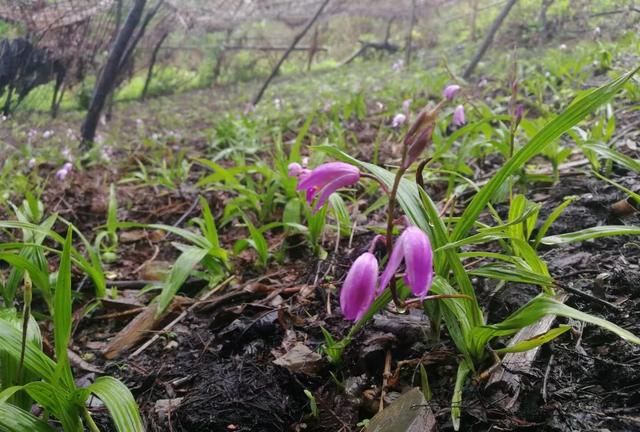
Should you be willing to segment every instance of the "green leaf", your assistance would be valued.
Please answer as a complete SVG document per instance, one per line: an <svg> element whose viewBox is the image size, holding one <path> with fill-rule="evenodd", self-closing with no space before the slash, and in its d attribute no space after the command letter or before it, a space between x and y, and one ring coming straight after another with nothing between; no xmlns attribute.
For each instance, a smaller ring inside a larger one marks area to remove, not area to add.
<svg viewBox="0 0 640 432"><path fill-rule="evenodd" d="M547 343L563 334L571 329L571 326L565 325L561 325L556 328L551 329L546 332L525 340L519 342L514 345L504 348L495 350L496 353L500 354L524 352L528 351L546 343Z"/></svg>
<svg viewBox="0 0 640 432"><path fill-rule="evenodd" d="M144 428L136 402L128 388L120 381L112 377L107 376L98 378L94 383L87 387L87 390L96 395L106 406L116 427L119 432L144 432Z"/></svg>
<svg viewBox="0 0 640 432"><path fill-rule="evenodd" d="M466 379L471 370L467 361L464 360L460 362L457 372L451 406L451 415L453 427L455 431L458 431L460 427L460 422L462 402L462 395Z"/></svg>
<svg viewBox="0 0 640 432"><path fill-rule="evenodd" d="M68 359L68 346L71 335L72 325L72 305L71 282L71 260L72 230L70 227L67 232L67 236L65 241L59 267L54 297L54 314L53 318L55 349L57 365L56 375L62 376L66 384L73 383L73 379Z"/></svg>
<svg viewBox="0 0 640 432"><path fill-rule="evenodd" d="M157 316L161 315L169 305L178 291L195 268L203 259L207 254L209 250L195 247L185 247L182 253L177 259L163 284L162 290L158 297L158 307Z"/></svg>
<svg viewBox="0 0 640 432"><path fill-rule="evenodd" d="M574 101L566 111L553 119L534 136L528 144L523 147L496 172L488 183L482 187L465 210L451 237L454 242L465 237L481 213L501 186L507 182L509 177L521 169L528 160L539 154L552 142L579 122L596 108L614 96L622 87L640 68L640 66L630 72L610 82L599 88L589 92L578 100Z"/></svg>
<svg viewBox="0 0 640 432"><path fill-rule="evenodd" d="M490 342L492 338L512 335L521 329L530 325L547 315L555 315L578 320L599 326L614 333L623 339L636 344L640 344L640 338L628 331L606 320L580 311L570 307L545 294L541 294L530 301L500 323L496 324L481 326L472 329L472 339L477 348L475 349L480 349Z"/></svg>
<svg viewBox="0 0 640 432"><path fill-rule="evenodd" d="M4 402L0 402L0 432L55 432L53 428L46 423L34 416L30 413Z"/></svg>
<svg viewBox="0 0 640 432"><path fill-rule="evenodd" d="M607 160L611 160L628 169L637 173L640 173L640 161L634 159L621 153L602 144L590 143L581 145L582 148L592 151L603 157Z"/></svg>
<svg viewBox="0 0 640 432"><path fill-rule="evenodd" d="M54 377L56 367L55 362L43 353L37 344L31 343L27 343L25 347L24 367L37 376L47 381L52 382ZM0 346L2 350L13 358L17 362L19 361L22 347L22 332L14 325L7 321L0 319Z"/></svg>
<svg viewBox="0 0 640 432"><path fill-rule="evenodd" d="M566 198L559 206L555 208L552 212L547 218L537 233L534 245L536 249L553 223L557 220L564 210L567 207L576 200L579 198L576 196L571 196Z"/></svg>
<svg viewBox="0 0 640 432"><path fill-rule="evenodd" d="M541 239L541 243L547 245L557 245L588 240L597 238L622 235L640 235L640 227L636 226L618 226L615 225L611 226L601 226L589 228L571 233L548 236Z"/></svg>
<svg viewBox="0 0 640 432"><path fill-rule="evenodd" d="M60 388L60 386L40 381L26 384L23 388L37 403L62 422L64 431L72 431L81 432L83 429L81 425L79 407L73 403L71 396L69 392Z"/></svg>

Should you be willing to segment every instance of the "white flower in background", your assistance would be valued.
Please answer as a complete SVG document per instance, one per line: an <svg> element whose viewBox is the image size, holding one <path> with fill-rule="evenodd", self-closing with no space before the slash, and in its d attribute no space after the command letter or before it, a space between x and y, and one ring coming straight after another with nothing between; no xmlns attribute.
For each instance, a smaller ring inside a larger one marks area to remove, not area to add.
<svg viewBox="0 0 640 432"><path fill-rule="evenodd" d="M281 110L282 106L282 102L281 99L277 98L276 98L273 100L274 106L277 110Z"/></svg>
<svg viewBox="0 0 640 432"><path fill-rule="evenodd" d="M376 105L377 110L382 111L384 108L384 104L378 101L377 100Z"/></svg>
<svg viewBox="0 0 640 432"><path fill-rule="evenodd" d="M595 39L599 39L601 35L601 29L598 25L594 30L593 33L593 38Z"/></svg>
<svg viewBox="0 0 640 432"><path fill-rule="evenodd" d="M302 168L308 168L309 162L309 157L304 157L302 160Z"/></svg>
<svg viewBox="0 0 640 432"><path fill-rule="evenodd" d="M67 147L65 147L62 151L62 155L64 158L65 159L69 161L73 160L73 158L71 150Z"/></svg>
<svg viewBox="0 0 640 432"><path fill-rule="evenodd" d="M29 169L34 169L37 164L37 162L35 158L31 158L30 160L29 158L28 165L27 163Z"/></svg>
<svg viewBox="0 0 640 432"><path fill-rule="evenodd" d="M407 115L409 114L411 105L412 103L412 99L407 99L403 101L402 108L404 114Z"/></svg>
<svg viewBox="0 0 640 432"><path fill-rule="evenodd" d="M565 51L563 50L567 50L567 45L563 43L563 45L562 43L559 47L559 49Z"/></svg>
<svg viewBox="0 0 640 432"><path fill-rule="evenodd" d="M73 130L74 129L68 128L66 132L66 135L68 139L73 139L75 138L75 134Z"/></svg>
<svg viewBox="0 0 640 432"><path fill-rule="evenodd" d="M392 64L392 70L395 72L400 72L404 67L404 60L400 59L399 59Z"/></svg>
<svg viewBox="0 0 640 432"><path fill-rule="evenodd" d="M55 175L56 179L60 181L64 181L71 171L73 166L70 162L66 162L63 166L63 167L58 170Z"/></svg>
<svg viewBox="0 0 640 432"><path fill-rule="evenodd" d="M51 138L54 134L54 131L52 130L45 130L42 135L43 139L47 139Z"/></svg>
<svg viewBox="0 0 640 432"><path fill-rule="evenodd" d="M1 118L2 121L5 121L9 118L5 115L2 115Z"/></svg>
<svg viewBox="0 0 640 432"><path fill-rule="evenodd" d="M392 126L393 128L397 128L404 124L406 120L406 115L401 113L399 113L395 115L392 121Z"/></svg>

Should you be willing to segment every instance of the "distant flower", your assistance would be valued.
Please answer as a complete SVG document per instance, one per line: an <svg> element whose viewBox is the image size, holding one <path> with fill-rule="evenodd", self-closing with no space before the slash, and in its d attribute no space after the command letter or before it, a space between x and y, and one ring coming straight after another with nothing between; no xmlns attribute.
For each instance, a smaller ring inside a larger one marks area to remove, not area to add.
<svg viewBox="0 0 640 432"><path fill-rule="evenodd" d="M593 37L594 39L598 39L601 35L601 29L598 25L596 28L595 26L593 33Z"/></svg>
<svg viewBox="0 0 640 432"><path fill-rule="evenodd" d="M404 260L405 266L405 274L404 281L410 288L413 294L420 297L424 297L427 293L431 285L433 277L433 254L430 242L428 237L420 228L413 226L409 226L402 233L394 245L391 255L388 260L387 265L381 276L379 290L383 290L390 282Z"/></svg>
<svg viewBox="0 0 640 432"><path fill-rule="evenodd" d="M73 159L71 150L68 148L64 148L61 153L64 158L64 159L68 160L68 161Z"/></svg>
<svg viewBox="0 0 640 432"><path fill-rule="evenodd" d="M298 163L296 163L295 162L288 165L288 175L291 177L296 177L301 173L303 169L301 165Z"/></svg>
<svg viewBox="0 0 640 432"><path fill-rule="evenodd" d="M522 119L524 115L524 107L522 104L518 104L515 109L514 112L514 118L517 123L519 123Z"/></svg>
<svg viewBox="0 0 640 432"><path fill-rule="evenodd" d="M72 164L68 162L64 164L62 168L57 171L55 175L56 179L60 181L64 181L71 171L72 169Z"/></svg>
<svg viewBox="0 0 640 432"><path fill-rule="evenodd" d="M340 306L345 319L350 320L358 320L367 312L375 297L376 285L378 278L378 262L375 256L369 252L365 252L356 259L349 271L343 284L340 294Z"/></svg>
<svg viewBox="0 0 640 432"><path fill-rule="evenodd" d="M563 43L563 45L562 43L559 47L559 49L565 51L563 50L567 50L567 45Z"/></svg>
<svg viewBox="0 0 640 432"><path fill-rule="evenodd" d="M458 127L464 125L466 121L465 118L465 113L463 105L458 105L455 109L453 115L453 119L452 121L453 125L458 126Z"/></svg>
<svg viewBox="0 0 640 432"><path fill-rule="evenodd" d="M404 67L404 60L400 59L399 59L392 64L392 70L395 72L400 72Z"/></svg>
<svg viewBox="0 0 640 432"><path fill-rule="evenodd" d="M37 164L37 162L35 158L30 158L28 162L28 168L33 169Z"/></svg>
<svg viewBox="0 0 640 432"><path fill-rule="evenodd" d="M407 118L405 114L399 113L394 116L394 117L392 121L392 126L393 128L397 128L404 124Z"/></svg>
<svg viewBox="0 0 640 432"><path fill-rule="evenodd" d="M52 130L47 130L43 132L42 136L44 139L48 139L52 137L54 135L54 131Z"/></svg>
<svg viewBox="0 0 640 432"><path fill-rule="evenodd" d="M412 101L412 99L406 99L405 101L404 99L402 106L402 110L405 115L407 115L409 114Z"/></svg>
<svg viewBox="0 0 640 432"><path fill-rule="evenodd" d="M282 102L281 99L277 98L276 98L272 101L274 102L274 106L277 110L281 110L282 106Z"/></svg>
<svg viewBox="0 0 640 432"><path fill-rule="evenodd" d="M314 210L315 211L322 207L331 194L341 188L357 183L360 178L360 171L355 166L341 162L329 162L321 165L312 170L305 175L304 170L298 174L299 182L297 188L298 191L306 190L306 200L310 204L317 198Z"/></svg>
<svg viewBox="0 0 640 432"><path fill-rule="evenodd" d="M444 90L443 91L443 97L449 101L452 101L456 96L460 90L461 88L460 86L455 84L451 84L451 85L446 86Z"/></svg>
<svg viewBox="0 0 640 432"><path fill-rule="evenodd" d="M302 168L307 168L309 164L309 157L303 157L302 162Z"/></svg>

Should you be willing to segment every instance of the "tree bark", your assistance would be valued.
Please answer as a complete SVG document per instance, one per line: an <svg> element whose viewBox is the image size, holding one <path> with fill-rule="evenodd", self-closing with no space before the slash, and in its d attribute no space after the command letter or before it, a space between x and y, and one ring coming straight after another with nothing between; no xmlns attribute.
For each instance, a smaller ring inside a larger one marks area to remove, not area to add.
<svg viewBox="0 0 640 432"><path fill-rule="evenodd" d="M81 129L82 141L82 148L86 150L91 146L94 140L99 118L108 96L112 89L116 78L124 55L130 40L141 19L146 2L146 0L135 0L124 24L120 30L111 48L111 52L95 86L90 106Z"/></svg>
<svg viewBox="0 0 640 432"><path fill-rule="evenodd" d="M278 73L281 66L299 42L305 35L321 15L326 6L331 0L325 0L318 9L315 14L307 23L303 29L294 38L290 46L280 59L273 69L271 73L253 100L253 105L257 105L260 101L269 84Z"/></svg>
<svg viewBox="0 0 640 432"><path fill-rule="evenodd" d="M500 13L496 18L470 63L467 67L463 74L463 79L468 79L474 71L477 65L493 42L495 35L512 8L518 0L509 0Z"/></svg>
<svg viewBox="0 0 640 432"><path fill-rule="evenodd" d="M142 91L141 98L143 100L146 98L148 90L152 77L153 73L153 69L157 60L157 56L161 46L168 36L170 32L165 32L161 37L156 45L153 50L149 65L147 74L144 86Z"/></svg>
<svg viewBox="0 0 640 432"><path fill-rule="evenodd" d="M410 25L408 31L406 43L405 58L405 66L409 66L411 61L412 41L412 37L413 29L415 25L416 21L416 0L412 0L412 7Z"/></svg>

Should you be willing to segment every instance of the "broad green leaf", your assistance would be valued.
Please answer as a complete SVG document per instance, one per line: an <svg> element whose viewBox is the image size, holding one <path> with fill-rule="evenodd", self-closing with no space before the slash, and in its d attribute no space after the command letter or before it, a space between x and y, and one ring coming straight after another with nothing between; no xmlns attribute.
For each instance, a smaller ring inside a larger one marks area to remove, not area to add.
<svg viewBox="0 0 640 432"><path fill-rule="evenodd" d="M588 240L597 238L624 235L640 235L640 227L636 226L612 225L614 226L601 226L589 228L575 232L549 236L542 238L540 243L547 245L557 245Z"/></svg>
<svg viewBox="0 0 640 432"><path fill-rule="evenodd" d="M53 381L56 366L54 361L44 354L36 344L31 343L27 343L25 348L24 367L39 377L49 382ZM14 360L19 361L22 347L22 332L14 325L4 320L0 319L0 346L4 352L10 355Z"/></svg>
<svg viewBox="0 0 640 432"><path fill-rule="evenodd" d="M96 395L106 406L116 427L119 432L144 432L144 428L136 402L128 388L121 382L113 377L105 376L97 379L94 383L87 387L87 390Z"/></svg>
<svg viewBox="0 0 640 432"><path fill-rule="evenodd" d="M524 352L528 351L546 343L547 343L563 334L571 329L571 326L565 325L561 325L552 329L551 329L546 332L525 340L519 342L514 345L504 348L495 350L496 353L500 354Z"/></svg>
<svg viewBox="0 0 640 432"><path fill-rule="evenodd" d="M55 429L50 426L30 413L14 406L0 401L0 432L55 432Z"/></svg>
<svg viewBox="0 0 640 432"><path fill-rule="evenodd" d="M74 404L73 400L70 393L59 386L41 381L26 384L23 388L33 399L37 403L44 408L62 423L64 431L79 432L83 430L80 419L80 415L79 406Z"/></svg>

